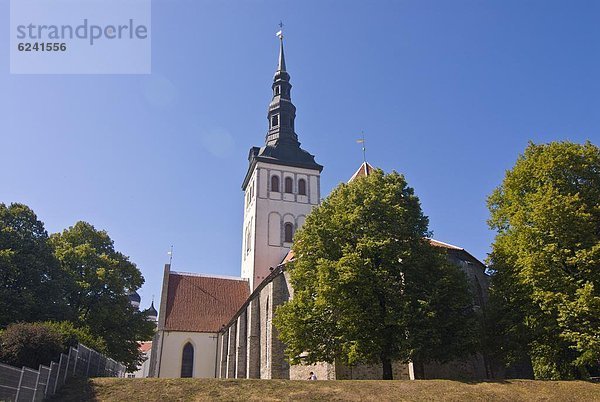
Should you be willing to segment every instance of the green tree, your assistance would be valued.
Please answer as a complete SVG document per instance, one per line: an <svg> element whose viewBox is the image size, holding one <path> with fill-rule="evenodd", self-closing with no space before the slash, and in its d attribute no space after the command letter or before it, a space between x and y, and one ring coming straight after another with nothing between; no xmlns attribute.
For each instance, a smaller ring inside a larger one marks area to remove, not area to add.
<svg viewBox="0 0 600 402"><path fill-rule="evenodd" d="M42 223L31 209L25 205L14 203L8 206L0 202L0 327L4 327L10 323L20 321L33 321L51 319L61 319L68 314L63 291L65 283L65 279L48 243L48 235Z"/></svg>
<svg viewBox="0 0 600 402"><path fill-rule="evenodd" d="M68 353L68 347L75 347L80 343L100 353L105 354L107 353L106 342L100 337L92 335L90 329L86 327L76 327L71 321L63 321L59 322L50 321L42 323L61 334L64 353Z"/></svg>
<svg viewBox="0 0 600 402"><path fill-rule="evenodd" d="M70 322L64 321L62 322L54 322L12 323L4 330L0 332L0 361L15 366L25 366L36 369L42 364L48 366L51 361L58 362L61 353L68 354L69 347L76 347L79 342L102 353L106 352L106 347L103 339L92 336L87 328L77 328Z"/></svg>
<svg viewBox="0 0 600 402"><path fill-rule="evenodd" d="M503 182L490 196L488 202L491 215L489 224L497 233L489 260L492 268L497 271L492 280L490 324L491 344L496 346L496 353L508 363L513 362L525 353L530 355L537 378L564 378L585 377L589 368L597 365L600 360L600 233L600 149L589 142L581 145L565 141L541 145L530 143L511 171L506 172Z"/></svg>
<svg viewBox="0 0 600 402"><path fill-rule="evenodd" d="M74 313L73 320L78 327L87 327L94 336L100 337L105 341L107 350L110 357L127 365L132 371L142 359L138 349L138 341L149 340L153 336L154 324L148 321L145 313L136 310L130 304L127 295L128 291L136 290L142 285L144 280L141 273L128 257L115 250L113 242L105 231L99 231L87 222L78 222L73 226L49 238L62 268L71 278L71 285L67 297L70 306Z"/></svg>
<svg viewBox="0 0 600 402"><path fill-rule="evenodd" d="M63 342L63 337L59 331L44 323L37 322L35 323L15 323L11 324L4 330L0 332L0 361L10 365L19 367L22 366L38 369L40 364L49 365L51 361L57 361L61 353L65 351L65 346Z"/></svg>
<svg viewBox="0 0 600 402"><path fill-rule="evenodd" d="M340 186L320 205L311 212L301 230L296 233L293 248L296 258L288 267L294 292L293 298L277 309L274 322L279 332L279 337L287 346L286 354L292 364L336 361L350 365L366 363L383 364L383 379L392 379L392 361L444 362L475 352L478 325L472 307L472 300L465 275L458 267L448 262L445 256L428 242L428 220L421 211L419 200L400 174L394 173L386 175L379 169L368 176Z"/></svg>

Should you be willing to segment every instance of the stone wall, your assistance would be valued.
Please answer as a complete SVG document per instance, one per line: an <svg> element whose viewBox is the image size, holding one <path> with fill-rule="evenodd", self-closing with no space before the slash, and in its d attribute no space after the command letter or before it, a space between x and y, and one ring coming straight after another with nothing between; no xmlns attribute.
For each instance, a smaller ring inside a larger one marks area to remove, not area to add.
<svg viewBox="0 0 600 402"><path fill-rule="evenodd" d="M258 297L260 301L259 319L260 333L260 378L269 379L271 378L270 367L270 361L271 359L270 352L272 337L271 329L273 324L269 321L272 316L272 308L273 302L270 290L271 290L271 282L259 293Z"/></svg>
<svg viewBox="0 0 600 402"><path fill-rule="evenodd" d="M246 318L247 314L247 308L238 318L236 324L236 344L237 348L235 356L236 362L236 369L235 378L247 378L246 372L247 368L246 359L247 361L247 322Z"/></svg>
<svg viewBox="0 0 600 402"><path fill-rule="evenodd" d="M254 298L250 303L246 310L248 318L247 323L247 369L246 373L248 378L260 378L260 351L261 347L260 338L260 302L259 298Z"/></svg>
<svg viewBox="0 0 600 402"><path fill-rule="evenodd" d="M417 376L417 379L440 379L463 380L468 380L485 379L490 377L486 371L485 363L483 358L481 355L477 355L463 360L457 360L442 364L438 363L428 363L424 365L422 375Z"/></svg>
<svg viewBox="0 0 600 402"><path fill-rule="evenodd" d="M334 364L324 363L319 363L311 365L297 365L291 366L289 372L291 380L308 380L310 372L314 372L318 380L336 380L336 368Z"/></svg>
<svg viewBox="0 0 600 402"><path fill-rule="evenodd" d="M353 380L375 380L383 378L383 368L381 364L349 366L345 366L341 364L335 364L335 373L336 379ZM394 362L392 365L392 371L393 379L398 380L407 380L411 379L409 373L409 365L404 363Z"/></svg>
<svg viewBox="0 0 600 402"><path fill-rule="evenodd" d="M477 309L482 309L487 305L489 296L488 292L489 286L489 278L485 273L486 267L479 261L464 250L459 250L447 249L447 258L453 263L459 266L466 275L468 279L471 293L473 297L474 305Z"/></svg>
<svg viewBox="0 0 600 402"><path fill-rule="evenodd" d="M271 274L252 294L249 299L228 325L224 327L219 336L219 347L217 372L221 378L243 378L286 379L290 378L290 367L284 356L285 346L279 339L276 328L271 324L276 307L288 300L290 296L289 283L281 268Z"/></svg>
<svg viewBox="0 0 600 402"><path fill-rule="evenodd" d="M289 275L280 265L256 288L246 303L219 335L219 343L217 357L217 374L222 378L249 378L306 380L312 370L320 380L351 379L358 380L382 378L382 365L362 365L350 367L339 364L320 363L315 365L299 365L290 367L285 358L285 345L279 340L277 331L272 322L276 307L293 297L293 290L289 283ZM480 355L446 364L417 364L393 363L393 379L437 378L454 379L481 379L490 377L484 359ZM488 278L483 271L486 267L463 250L453 250L448 252L448 258L461 267L468 276L476 308L484 308L487 301Z"/></svg>
<svg viewBox="0 0 600 402"><path fill-rule="evenodd" d="M272 318L277 307L289 300L290 296L289 288L290 286L283 272L273 279L270 291L270 294L273 302L270 308L269 322L270 336L270 345L271 351L270 355L271 373L271 378L286 379L290 379L290 366L286 359L285 352L285 344L279 338L278 331L272 323Z"/></svg>

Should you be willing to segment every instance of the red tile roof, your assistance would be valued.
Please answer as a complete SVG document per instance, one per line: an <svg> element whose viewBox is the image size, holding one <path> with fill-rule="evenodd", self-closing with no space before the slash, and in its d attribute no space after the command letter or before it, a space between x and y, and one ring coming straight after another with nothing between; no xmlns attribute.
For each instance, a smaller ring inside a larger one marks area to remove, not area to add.
<svg viewBox="0 0 600 402"><path fill-rule="evenodd" d="M364 177L371 173L374 169L368 162L363 162L356 172L354 174L349 180L348 183L352 182L354 180L359 177Z"/></svg>
<svg viewBox="0 0 600 402"><path fill-rule="evenodd" d="M171 272L169 276L166 309L166 316L164 329L170 331L209 332L216 333L221 329L222 325L226 324L248 298L250 292L248 280L207 276L192 274Z"/></svg>
<svg viewBox="0 0 600 402"><path fill-rule="evenodd" d="M147 341L145 342L140 342L139 350L143 353L144 353L150 350L152 346L152 342L151 341Z"/></svg>

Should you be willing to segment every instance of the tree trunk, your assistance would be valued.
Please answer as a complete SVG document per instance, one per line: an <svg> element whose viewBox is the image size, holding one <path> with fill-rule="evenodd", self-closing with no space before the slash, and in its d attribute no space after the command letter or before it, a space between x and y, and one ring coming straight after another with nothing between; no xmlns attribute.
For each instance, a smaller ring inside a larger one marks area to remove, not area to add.
<svg viewBox="0 0 600 402"><path fill-rule="evenodd" d="M392 364L391 359L390 359L386 356L382 357L383 374L382 379L385 380L393 380Z"/></svg>

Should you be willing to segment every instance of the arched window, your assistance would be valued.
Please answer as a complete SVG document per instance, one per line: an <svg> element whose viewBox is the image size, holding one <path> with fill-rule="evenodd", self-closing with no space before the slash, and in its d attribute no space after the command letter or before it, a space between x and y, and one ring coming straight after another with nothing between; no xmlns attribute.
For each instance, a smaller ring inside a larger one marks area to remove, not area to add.
<svg viewBox="0 0 600 402"><path fill-rule="evenodd" d="M193 377L194 352L194 349L191 343L187 342L183 349L182 355L181 374L181 378L189 378Z"/></svg>
<svg viewBox="0 0 600 402"><path fill-rule="evenodd" d="M271 177L271 191L274 192L279 192L279 177L274 175L274 176Z"/></svg>
<svg viewBox="0 0 600 402"><path fill-rule="evenodd" d="M301 195L306 195L306 181L303 179L299 179L298 184L298 194Z"/></svg>
<svg viewBox="0 0 600 402"><path fill-rule="evenodd" d="M293 193L293 179L290 177L286 177L285 180L285 193Z"/></svg>
<svg viewBox="0 0 600 402"><path fill-rule="evenodd" d="M284 226L284 242L292 242L293 236L293 224L291 223L286 223Z"/></svg>

